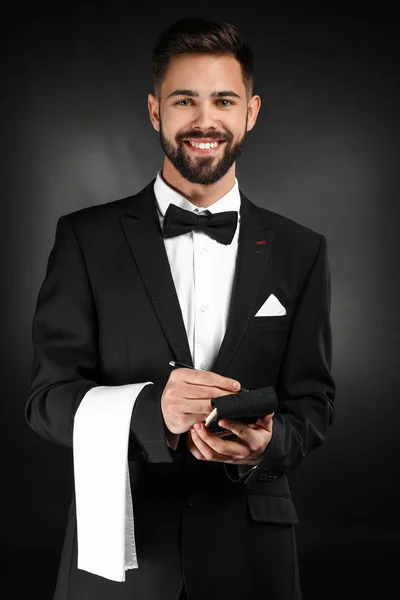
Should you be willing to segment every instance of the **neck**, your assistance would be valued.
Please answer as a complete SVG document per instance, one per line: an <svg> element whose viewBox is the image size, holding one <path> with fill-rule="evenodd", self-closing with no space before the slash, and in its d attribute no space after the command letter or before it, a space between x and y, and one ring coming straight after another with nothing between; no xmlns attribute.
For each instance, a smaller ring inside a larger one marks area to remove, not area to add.
<svg viewBox="0 0 400 600"><path fill-rule="evenodd" d="M199 208L207 208L216 202L231 190L235 183L235 163L219 181L211 185L194 184L182 177L169 160L165 158L161 173L162 177L166 183Z"/></svg>

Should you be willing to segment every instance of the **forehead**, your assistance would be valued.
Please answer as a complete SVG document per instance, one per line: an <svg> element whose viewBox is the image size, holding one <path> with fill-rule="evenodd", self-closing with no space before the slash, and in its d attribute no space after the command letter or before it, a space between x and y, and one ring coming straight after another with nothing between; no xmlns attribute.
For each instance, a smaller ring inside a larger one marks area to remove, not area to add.
<svg viewBox="0 0 400 600"><path fill-rule="evenodd" d="M171 59L165 79L162 86L162 96L165 97L175 89L192 89L198 91L200 95L209 93L223 89L230 89L236 92L242 96L245 88L240 64L233 56L219 56L200 54L182 54Z"/></svg>

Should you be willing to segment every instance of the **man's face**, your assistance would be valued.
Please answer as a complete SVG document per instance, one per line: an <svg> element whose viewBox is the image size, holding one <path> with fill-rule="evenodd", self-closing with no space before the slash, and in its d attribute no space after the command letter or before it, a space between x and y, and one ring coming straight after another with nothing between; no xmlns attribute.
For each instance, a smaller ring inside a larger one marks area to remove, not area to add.
<svg viewBox="0 0 400 600"><path fill-rule="evenodd" d="M232 57L197 54L185 54L172 59L165 79L161 88L161 100L159 106L159 127L160 141L166 157L180 174L191 183L206 185L214 184L224 176L240 155L243 149L248 128L248 101L239 62Z"/></svg>

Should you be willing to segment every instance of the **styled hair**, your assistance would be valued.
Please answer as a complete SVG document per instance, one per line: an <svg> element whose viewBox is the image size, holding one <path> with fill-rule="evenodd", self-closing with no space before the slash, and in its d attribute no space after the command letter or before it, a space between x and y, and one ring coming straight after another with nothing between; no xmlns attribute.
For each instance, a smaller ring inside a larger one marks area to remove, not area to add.
<svg viewBox="0 0 400 600"><path fill-rule="evenodd" d="M249 46L243 40L238 30L233 24L200 18L181 19L169 27L159 35L152 52L152 63L154 90L156 95L160 96L162 84L166 76L171 59L176 56L189 53L197 53L221 56L229 55L235 58L240 63L244 84L249 98L253 94L254 74L253 76L254 62L253 53Z"/></svg>

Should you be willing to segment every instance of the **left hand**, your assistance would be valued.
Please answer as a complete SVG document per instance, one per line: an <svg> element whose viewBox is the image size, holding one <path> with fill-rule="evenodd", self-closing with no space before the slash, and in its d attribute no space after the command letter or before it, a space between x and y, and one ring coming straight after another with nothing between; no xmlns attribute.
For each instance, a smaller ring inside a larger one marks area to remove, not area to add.
<svg viewBox="0 0 400 600"><path fill-rule="evenodd" d="M273 413L262 418L258 419L256 423L252 424L248 424L239 420L221 420L217 423L222 427L229 430L238 436L236 440L225 440L216 435L209 432L203 422L194 424L201 426L196 432L192 427L188 433L188 447L192 454L199 460L223 462L234 464L256 465L267 447L272 437L273 419Z"/></svg>

